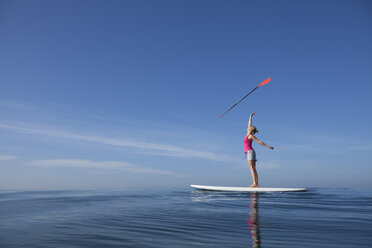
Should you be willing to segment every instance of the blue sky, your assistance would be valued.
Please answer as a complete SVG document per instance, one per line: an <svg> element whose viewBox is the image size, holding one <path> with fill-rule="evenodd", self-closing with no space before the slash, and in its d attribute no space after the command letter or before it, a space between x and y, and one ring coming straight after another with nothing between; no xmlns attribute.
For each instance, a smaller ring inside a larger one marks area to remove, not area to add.
<svg viewBox="0 0 372 248"><path fill-rule="evenodd" d="M0 1L0 189L88 189L171 186L182 187L192 184L227 185L245 186L252 184L249 169L243 155L242 139L245 135L249 113L256 112L253 122L260 131L257 137L275 148L274 152L255 144L261 186L342 187L372 188L371 177L372 173L371 60L372 5L370 1L191 1ZM273 79L270 83L260 88L221 119L216 118L235 102L269 76Z"/></svg>

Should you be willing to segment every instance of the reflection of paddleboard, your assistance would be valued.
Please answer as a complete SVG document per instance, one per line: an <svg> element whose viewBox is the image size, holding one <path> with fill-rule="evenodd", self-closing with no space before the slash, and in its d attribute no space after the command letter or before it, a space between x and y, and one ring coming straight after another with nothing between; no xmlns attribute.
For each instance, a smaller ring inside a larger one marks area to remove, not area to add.
<svg viewBox="0 0 372 248"><path fill-rule="evenodd" d="M218 191L247 192L293 192L306 191L306 188L261 188L239 187L232 187L212 186L194 185L190 185L191 187L203 190Z"/></svg>

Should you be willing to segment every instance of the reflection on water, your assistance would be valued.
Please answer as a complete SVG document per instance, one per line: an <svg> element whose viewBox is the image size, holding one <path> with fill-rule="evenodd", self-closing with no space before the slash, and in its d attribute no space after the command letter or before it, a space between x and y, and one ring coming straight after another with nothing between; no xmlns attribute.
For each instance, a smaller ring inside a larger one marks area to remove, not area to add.
<svg viewBox="0 0 372 248"><path fill-rule="evenodd" d="M325 247L333 248L346 247L371 247L372 241L371 223L372 217L372 193L363 191L340 189L315 189L300 193L254 193L228 192L206 192L192 189L190 198L190 190L166 190L96 191L36 191L0 192L0 247L24 247L31 248L68 247L122 247L131 248L144 247L161 248L166 247L189 248L203 248L210 247L219 248L234 247L238 248L249 247L302 248Z"/></svg>
<svg viewBox="0 0 372 248"><path fill-rule="evenodd" d="M249 196L251 200L251 204L250 206L251 210L249 215L247 219L248 227L251 233L252 241L252 248L260 248L261 246L261 239L259 227L258 205L258 199L259 195L256 191Z"/></svg>
<svg viewBox="0 0 372 248"><path fill-rule="evenodd" d="M202 203L209 203L213 202L213 206L217 207L212 209L211 205L208 205L208 210L210 211L214 209L220 212L224 211L229 212L233 212L236 202L239 199L244 200L245 211L238 211L241 216L246 219L252 242L251 247L254 248L261 248L261 238L259 216L259 199L260 193L256 192L248 193L240 194L242 193L221 192L215 191L205 191L195 190L191 192L192 196L191 198L193 202ZM247 203L249 207L248 210L248 217L247 214Z"/></svg>

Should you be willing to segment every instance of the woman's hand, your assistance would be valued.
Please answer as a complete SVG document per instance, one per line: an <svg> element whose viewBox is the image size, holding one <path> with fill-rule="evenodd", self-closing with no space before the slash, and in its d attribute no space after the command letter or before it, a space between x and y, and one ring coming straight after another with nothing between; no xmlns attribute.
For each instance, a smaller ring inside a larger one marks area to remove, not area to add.
<svg viewBox="0 0 372 248"><path fill-rule="evenodd" d="M272 150L275 148L273 147L269 147L271 146L267 147Z"/></svg>
<svg viewBox="0 0 372 248"><path fill-rule="evenodd" d="M255 112L254 112L250 114L250 118L251 117L256 114L255 113Z"/></svg>

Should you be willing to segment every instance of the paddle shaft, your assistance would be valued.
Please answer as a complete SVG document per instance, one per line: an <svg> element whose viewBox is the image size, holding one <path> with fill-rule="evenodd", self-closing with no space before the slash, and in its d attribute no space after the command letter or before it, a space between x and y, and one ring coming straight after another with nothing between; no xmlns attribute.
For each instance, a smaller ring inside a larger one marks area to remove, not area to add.
<svg viewBox="0 0 372 248"><path fill-rule="evenodd" d="M226 111L221 115L218 117L221 118L223 116L238 104L243 100L249 95L256 90L259 86L258 86L255 88L241 99L233 105Z"/></svg>

